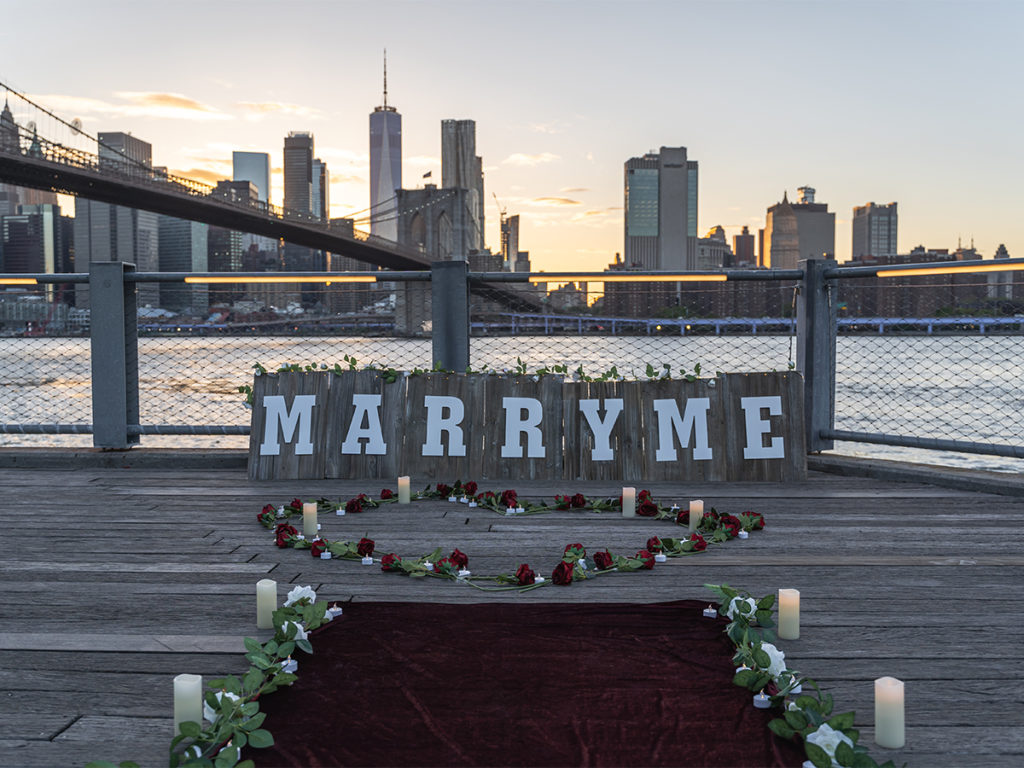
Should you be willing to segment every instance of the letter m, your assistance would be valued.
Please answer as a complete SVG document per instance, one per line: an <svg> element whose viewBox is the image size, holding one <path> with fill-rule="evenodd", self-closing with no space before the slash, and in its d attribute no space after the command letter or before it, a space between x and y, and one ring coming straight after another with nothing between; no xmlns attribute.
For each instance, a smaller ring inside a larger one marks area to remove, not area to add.
<svg viewBox="0 0 1024 768"><path fill-rule="evenodd" d="M316 395L294 395L291 411L286 409L284 395L264 396L265 420L263 440L259 450L260 455L275 456L280 454L280 444L278 440L279 428L284 443L292 442L298 426L298 438L294 453L298 455L308 455L313 453L313 445L311 439L312 410L316 403Z"/></svg>
<svg viewBox="0 0 1024 768"><path fill-rule="evenodd" d="M678 404L675 400L667 399L653 400L653 408L657 415L659 444L655 454L655 460L659 462L677 460L677 453L674 444L674 436L678 438L684 450L693 434L693 459L699 461L711 460L713 454L708 442L708 413L710 406L710 398L688 398L686 402L684 413L680 415Z"/></svg>

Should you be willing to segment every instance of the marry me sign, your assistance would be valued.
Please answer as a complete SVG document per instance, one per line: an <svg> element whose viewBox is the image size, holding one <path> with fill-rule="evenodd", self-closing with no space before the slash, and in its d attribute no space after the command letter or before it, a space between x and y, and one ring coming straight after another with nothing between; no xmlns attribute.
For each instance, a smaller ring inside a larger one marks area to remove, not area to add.
<svg viewBox="0 0 1024 768"><path fill-rule="evenodd" d="M523 376L434 373L398 376L390 382L377 370L341 372L321 371L256 375L254 382L248 475L254 479L370 478L392 481L401 474L423 479L525 480L706 481L784 481L804 479L806 468L801 376L794 372L722 374L712 379L578 382L559 376Z"/></svg>

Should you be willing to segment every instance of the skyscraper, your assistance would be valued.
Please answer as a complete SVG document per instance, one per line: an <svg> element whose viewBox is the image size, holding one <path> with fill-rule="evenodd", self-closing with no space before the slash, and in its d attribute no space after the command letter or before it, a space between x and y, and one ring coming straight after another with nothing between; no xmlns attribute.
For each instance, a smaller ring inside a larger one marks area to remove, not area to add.
<svg viewBox="0 0 1024 768"><path fill-rule="evenodd" d="M882 257L898 254L897 243L897 227L898 223L897 202L892 202L887 205L878 205L870 201L867 205L854 207L852 229L852 258L857 259L867 256Z"/></svg>
<svg viewBox="0 0 1024 768"><path fill-rule="evenodd" d="M625 230L625 262L628 267L638 267L644 270L696 270L697 247L698 162L687 159L686 147L661 147L660 152L651 151L642 157L628 159L624 166Z"/></svg>
<svg viewBox="0 0 1024 768"><path fill-rule="evenodd" d="M312 213L312 197L314 142L313 134L306 132L290 132L284 141L284 208L295 213L307 214Z"/></svg>
<svg viewBox="0 0 1024 768"><path fill-rule="evenodd" d="M749 232L748 226L743 226L741 233L733 236L733 250L735 258L735 263L727 266L754 266L756 258L755 255L755 236Z"/></svg>
<svg viewBox="0 0 1024 768"><path fill-rule="evenodd" d="M208 224L189 221L169 216L159 216L159 259L160 271L175 272L208 272ZM162 308L178 312L188 312L200 316L208 310L208 290L205 284L160 283L160 304Z"/></svg>
<svg viewBox="0 0 1024 768"><path fill-rule="evenodd" d="M235 151L232 153L233 175L233 181L249 181L257 187L257 199L264 203L270 203L270 157L268 153Z"/></svg>
<svg viewBox="0 0 1024 768"><path fill-rule="evenodd" d="M775 269L795 269L800 260L811 259L832 258L835 251L835 214L827 211L827 204L815 202L815 189L808 186L798 188L798 203L790 203L786 192L781 202L768 208L764 236L763 266Z"/></svg>
<svg viewBox="0 0 1024 768"><path fill-rule="evenodd" d="M137 271L154 272L159 270L159 217L155 213L85 199L79 196L76 200L75 232L75 261L77 270L87 271L90 263L96 261L121 261L135 264ZM123 132L98 133L98 151L100 168L107 167L122 173L143 177L152 177L152 148L149 143ZM137 288L138 306L159 305L159 285L142 283ZM79 306L87 306L87 290L76 294Z"/></svg>
<svg viewBox="0 0 1024 768"><path fill-rule="evenodd" d="M370 181L371 233L397 242L398 236L398 219L396 191L402 187L402 142L401 115L394 107L387 104L386 50L385 50L383 104L375 108L369 117L370 143Z"/></svg>
<svg viewBox="0 0 1024 768"><path fill-rule="evenodd" d="M475 131L475 120L442 120L442 188L460 188L470 190L470 210L473 215L473 223L476 228L480 248L484 248L484 182L482 168L482 158L476 154Z"/></svg>
<svg viewBox="0 0 1024 768"><path fill-rule="evenodd" d="M326 163L315 157L312 162L312 188L311 211L313 216L325 222L329 222L329 176Z"/></svg>

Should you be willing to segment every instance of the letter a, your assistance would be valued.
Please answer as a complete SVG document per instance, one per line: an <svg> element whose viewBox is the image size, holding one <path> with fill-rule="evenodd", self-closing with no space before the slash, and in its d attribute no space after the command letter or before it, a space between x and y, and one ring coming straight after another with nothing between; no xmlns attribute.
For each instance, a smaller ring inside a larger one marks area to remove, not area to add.
<svg viewBox="0 0 1024 768"><path fill-rule="evenodd" d="M366 455L384 455L387 451L387 447L383 439L379 410L382 403L382 394L352 394L354 412L347 435L342 445L341 451L343 455L358 454L362 453L361 437L367 439L365 450ZM366 427L362 426L364 419L368 422Z"/></svg>

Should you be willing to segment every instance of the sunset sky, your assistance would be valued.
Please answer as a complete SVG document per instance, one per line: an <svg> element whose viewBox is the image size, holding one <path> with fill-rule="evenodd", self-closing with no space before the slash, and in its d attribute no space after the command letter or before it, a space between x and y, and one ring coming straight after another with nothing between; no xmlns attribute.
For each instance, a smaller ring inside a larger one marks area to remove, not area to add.
<svg viewBox="0 0 1024 768"><path fill-rule="evenodd" d="M208 182L231 175L231 150L266 151L279 171L287 131L312 130L318 155L330 167L332 216L345 216L368 207L368 113L381 102L381 58L387 47L389 102L403 114L404 187L416 187L427 170L440 183L440 120L471 117L477 123L477 147L484 160L488 246L498 249L498 201L521 218L520 248L530 251L535 269L603 269L622 248L623 162L660 146L685 146L700 165L699 230L722 224L730 237L743 225L763 227L766 207L806 184L837 214L836 257L849 258L851 207L868 202L899 202L899 247L953 248L972 239L987 259L1004 242L1012 255L1024 257L1021 127L1024 3L972 1L748 2L572 1L276 2L209 0L90 2L57 0L46 4L16 3L4 8L0 78L68 119L80 117L87 132L124 130L153 143L154 163ZM280 172L272 199L282 202Z"/></svg>

